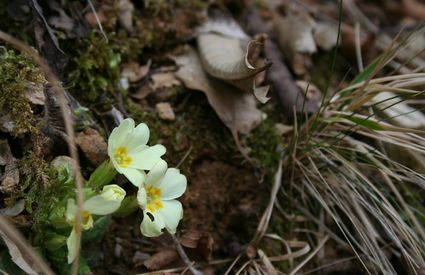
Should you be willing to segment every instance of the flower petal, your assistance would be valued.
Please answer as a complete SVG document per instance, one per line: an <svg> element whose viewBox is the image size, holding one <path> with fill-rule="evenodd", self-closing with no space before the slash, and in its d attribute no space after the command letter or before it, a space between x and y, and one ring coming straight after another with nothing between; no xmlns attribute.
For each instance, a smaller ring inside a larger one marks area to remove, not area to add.
<svg viewBox="0 0 425 275"><path fill-rule="evenodd" d="M125 190L119 186L115 184L109 184L111 185L106 185L103 187L101 195L107 200L112 201L119 201L121 202L124 198L126 194Z"/></svg>
<svg viewBox="0 0 425 275"><path fill-rule="evenodd" d="M67 206L65 216L67 222L71 224L74 223L76 216L77 211L77 207L73 199L68 199L67 204Z"/></svg>
<svg viewBox="0 0 425 275"><path fill-rule="evenodd" d="M113 155L113 152L112 155L109 155L111 161L115 169L121 174L123 174L123 168L121 168L119 164L116 161Z"/></svg>
<svg viewBox="0 0 425 275"><path fill-rule="evenodd" d="M160 183L166 172L167 168L167 163L163 160L161 158L149 172L147 175L145 182L145 185L149 185L156 186Z"/></svg>
<svg viewBox="0 0 425 275"><path fill-rule="evenodd" d="M84 202L84 209L89 212L96 215L105 215L110 214L116 211L120 206L122 199L120 200L109 200L105 199L102 195L97 195L93 197Z"/></svg>
<svg viewBox="0 0 425 275"><path fill-rule="evenodd" d="M147 205L147 195L146 191L144 187L139 187L139 189L137 195L137 199L139 206L143 209L141 210L145 210Z"/></svg>
<svg viewBox="0 0 425 275"><path fill-rule="evenodd" d="M144 171L132 168L121 168L122 174L124 174L131 183L137 187L143 186L146 176L146 174Z"/></svg>
<svg viewBox="0 0 425 275"><path fill-rule="evenodd" d="M181 174L179 170L174 168L169 168L166 172L158 187L159 188L161 189L161 194L160 196L161 200L169 200L174 199L179 197L185 192L187 185L187 181L185 176Z"/></svg>
<svg viewBox="0 0 425 275"><path fill-rule="evenodd" d="M77 249L77 236L75 231L74 228L73 228L69 236L66 241L68 250L68 257L67 255L68 260L68 264L70 264L75 260Z"/></svg>
<svg viewBox="0 0 425 275"><path fill-rule="evenodd" d="M108 154L111 159L114 157L114 149L117 147L121 146L121 145L125 140L126 139L128 134L132 132L134 128L134 120L130 118L126 118L128 119L123 120L119 126L113 129L113 130L108 140Z"/></svg>
<svg viewBox="0 0 425 275"><path fill-rule="evenodd" d="M132 163L127 167L129 168L133 168L145 170L151 170L154 165L160 160L161 156L165 154L166 150L166 148L162 145L155 145L151 147L149 147L139 152L135 153L133 152L129 152L130 157L133 159Z"/></svg>
<svg viewBox="0 0 425 275"><path fill-rule="evenodd" d="M160 235L163 233L162 230L165 226L164 222L161 216L153 213L144 211L143 221L142 222L140 226L140 229L142 234L147 237L155 237Z"/></svg>
<svg viewBox="0 0 425 275"><path fill-rule="evenodd" d="M182 205L179 201L175 200L172 200L168 201L162 201L164 207L158 210L158 214L160 214L156 216L161 216L163 220L168 231L172 234L174 234L179 223L183 216L183 210Z"/></svg>
<svg viewBox="0 0 425 275"><path fill-rule="evenodd" d="M141 145L146 145L149 139L150 134L149 129L147 125L143 123L140 123L127 137L125 141L125 145L126 145L130 152L133 148L136 148Z"/></svg>

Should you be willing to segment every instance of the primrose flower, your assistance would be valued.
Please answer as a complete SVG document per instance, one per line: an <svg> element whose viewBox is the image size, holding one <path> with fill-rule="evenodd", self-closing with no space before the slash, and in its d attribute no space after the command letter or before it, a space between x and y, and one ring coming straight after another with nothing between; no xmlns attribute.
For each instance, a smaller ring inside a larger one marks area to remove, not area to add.
<svg viewBox="0 0 425 275"><path fill-rule="evenodd" d="M147 175L145 182L139 186L137 197L138 202L140 206L144 211L143 220L141 224L141 233L148 237L154 237L162 234L162 229L166 228L171 234L175 233L179 222L183 216L183 211L182 204L175 199L179 197L185 192L187 184L186 177L180 173L178 169L172 168L167 168L167 163L161 159L150 171Z"/></svg>
<svg viewBox="0 0 425 275"><path fill-rule="evenodd" d="M125 190L117 185L107 185L103 187L101 194L94 196L85 201L83 205L82 222L82 230L90 230L93 226L93 219L92 215L107 215L116 211L120 206L126 194ZM73 227L70 235L67 240L68 254L68 263L72 263L74 261L76 254L76 229L75 231L76 221L77 207L73 199L68 199L67 209L65 214L67 222Z"/></svg>
<svg viewBox="0 0 425 275"><path fill-rule="evenodd" d="M148 141L150 133L146 124L142 123L135 127L135 123L133 119L127 118L117 127L112 132L108 141L108 154L115 168L119 173L123 174L136 186L145 179L146 175L143 170L149 170L159 161L161 156L165 154L166 149L163 145L148 146L146 145Z"/></svg>

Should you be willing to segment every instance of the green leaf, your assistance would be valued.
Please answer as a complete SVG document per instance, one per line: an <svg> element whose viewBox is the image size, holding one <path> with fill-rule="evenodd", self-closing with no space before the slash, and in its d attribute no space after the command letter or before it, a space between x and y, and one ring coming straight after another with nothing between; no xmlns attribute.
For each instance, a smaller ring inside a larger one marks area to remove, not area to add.
<svg viewBox="0 0 425 275"><path fill-rule="evenodd" d="M372 120L358 117L352 116L348 116L345 118L353 122L358 125L362 126L369 129L379 131L384 130L386 129L379 124L379 123Z"/></svg>
<svg viewBox="0 0 425 275"><path fill-rule="evenodd" d="M82 243L90 241L91 242L95 242L100 241L103 237L108 227L111 222L110 216L103 216L96 220L92 229L83 232L82 239Z"/></svg>
<svg viewBox="0 0 425 275"><path fill-rule="evenodd" d="M381 60L382 57L380 56L373 61L360 73L356 76L350 84L353 85L357 84L368 79L368 78L372 77L372 75L375 71L377 67L377 66Z"/></svg>

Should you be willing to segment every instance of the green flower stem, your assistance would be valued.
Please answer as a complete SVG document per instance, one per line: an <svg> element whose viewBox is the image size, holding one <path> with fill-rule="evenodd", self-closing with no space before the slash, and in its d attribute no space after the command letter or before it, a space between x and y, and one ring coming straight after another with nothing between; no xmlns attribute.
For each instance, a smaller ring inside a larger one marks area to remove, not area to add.
<svg viewBox="0 0 425 275"><path fill-rule="evenodd" d="M139 207L136 196L128 196L124 198L119 209L113 213L113 216L118 217L123 217L127 216L140 208Z"/></svg>
<svg viewBox="0 0 425 275"><path fill-rule="evenodd" d="M114 167L110 160L109 159L105 161L99 166L97 168L91 175L89 181L88 181L86 186L92 188L100 188L108 184L113 180L117 173L117 172Z"/></svg>

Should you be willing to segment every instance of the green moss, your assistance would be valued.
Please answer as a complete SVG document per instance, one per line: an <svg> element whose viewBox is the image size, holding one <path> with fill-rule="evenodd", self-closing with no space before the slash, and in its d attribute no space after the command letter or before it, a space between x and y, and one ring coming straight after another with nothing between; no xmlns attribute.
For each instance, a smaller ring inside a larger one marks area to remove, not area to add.
<svg viewBox="0 0 425 275"><path fill-rule="evenodd" d="M28 83L46 83L44 76L36 66L25 56L21 54L17 54L13 51L8 51L3 48L0 54L0 85L1 89L0 98L0 110L6 110L14 124L13 134L18 135L29 132L36 135L38 132L36 125L36 121L32 112L30 103L24 93Z"/></svg>
<svg viewBox="0 0 425 275"><path fill-rule="evenodd" d="M266 120L261 123L258 127L251 132L247 139L247 145L250 150L249 154L256 162L263 174L267 177L266 180L271 181L276 171L282 150L283 146L283 138L276 133L275 125L278 121L275 115L270 114Z"/></svg>
<svg viewBox="0 0 425 275"><path fill-rule="evenodd" d="M71 91L78 99L90 104L97 103L102 95L109 95L108 99L113 95L123 91L118 87L118 83L120 76L120 67L122 50L116 45L112 43L107 43L105 39L98 33L94 31L80 42L76 44L72 54L74 57L71 62L67 82L72 86ZM110 104L111 102L106 102Z"/></svg>

